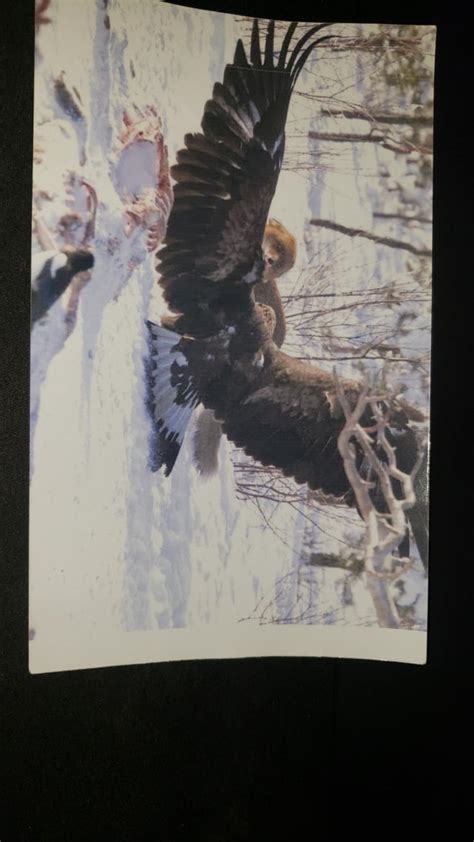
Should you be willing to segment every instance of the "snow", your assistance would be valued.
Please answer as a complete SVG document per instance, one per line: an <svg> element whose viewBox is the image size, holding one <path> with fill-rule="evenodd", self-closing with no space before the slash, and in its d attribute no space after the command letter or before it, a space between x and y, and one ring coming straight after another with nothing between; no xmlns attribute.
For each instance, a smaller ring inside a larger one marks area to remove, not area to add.
<svg viewBox="0 0 474 842"><path fill-rule="evenodd" d="M98 636L111 630L145 631L235 623L242 620L289 622L301 587L311 594L302 623L375 624L374 612L361 578L349 582L343 570L299 565L305 522L299 507L264 505L265 522L252 503L238 499L229 443L222 439L217 476L202 480L191 462L192 423L170 478L149 471L147 454L152 425L147 414L143 362L147 354L146 319L158 321L164 309L141 228L125 237L124 199L151 184L154 162L150 143L118 155L123 110L131 104L157 107L172 164L185 132L198 130L203 106L233 49L239 28L233 17L147 2L109 1L107 9L111 29L106 28L103 0L58 0L51 8L52 25L41 28L35 85L36 136L45 154L35 170L35 184L51 196L44 204L44 221L52 230L66 208L64 183L69 172L79 172L96 188L98 200L92 279L81 294L77 324L69 336L64 323L64 301L58 301L32 333L31 410L30 625L34 631L33 647L43 638L86 630ZM370 197L366 183L349 165L342 172L325 172L323 182L284 170L271 213L298 236L298 265L284 283L289 291L309 258L333 247L338 235L308 229L310 214L359 227L371 227ZM361 533L355 514L338 508L319 515L315 528L326 551L348 544L348 535ZM374 273L383 254L372 243L345 242L344 264L358 274L351 283L363 285L369 261ZM65 70L68 85L79 91L85 120L67 121L53 97L51 80ZM403 597L425 600L426 581L420 576ZM295 96L292 120L308 120L308 105ZM373 149L363 162L363 167L376 166ZM314 77L304 73L299 84L314 85ZM394 271L394 257L389 267L381 265L380 274Z"/></svg>
<svg viewBox="0 0 474 842"><path fill-rule="evenodd" d="M154 145L149 141L142 141L141 143L125 148L117 164L115 171L115 181L118 194L123 199L136 196L143 192L143 188L154 188L156 180L155 169L155 160L156 156Z"/></svg>

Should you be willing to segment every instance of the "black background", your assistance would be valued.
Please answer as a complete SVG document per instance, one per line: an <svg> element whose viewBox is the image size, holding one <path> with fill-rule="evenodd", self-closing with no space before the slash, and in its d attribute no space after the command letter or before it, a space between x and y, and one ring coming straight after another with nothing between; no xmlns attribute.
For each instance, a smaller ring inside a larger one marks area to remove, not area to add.
<svg viewBox="0 0 474 842"><path fill-rule="evenodd" d="M174 663L30 676L27 667L27 626L29 275L32 134L33 2L10 3L2 13L2 95L0 300L1 344L1 593L4 601L1 661L2 772L0 840L128 839L231 841L299 837L306 827L312 838L347 835L378 839L392 833L410 840L442 829L441 818L449 822L449 839L472 839L473 821L466 808L470 773L463 770L472 734L463 710L473 697L468 692L472 655L462 658L458 652L470 629L471 598L465 582L473 553L468 524L474 513L467 463L472 447L466 421L472 382L468 346L474 323L469 323L472 276L472 68L472 29L452 7L436 12L431 4L326 3L276 5L264 0L248 3L226 0L219 3L192 3L201 8L278 18L438 24L435 143L434 278L429 661L426 667L356 661L286 658Z"/></svg>

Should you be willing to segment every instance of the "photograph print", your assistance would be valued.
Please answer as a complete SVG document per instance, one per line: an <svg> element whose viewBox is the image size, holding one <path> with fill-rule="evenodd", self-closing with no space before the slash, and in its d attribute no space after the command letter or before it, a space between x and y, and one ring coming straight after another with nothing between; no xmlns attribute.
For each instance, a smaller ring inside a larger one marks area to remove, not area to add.
<svg viewBox="0 0 474 842"><path fill-rule="evenodd" d="M329 656L425 663L427 638L429 406L430 388L433 138L435 26L260 20L145 0L36 0L31 295L29 650L31 673L171 660L271 656Z"/></svg>

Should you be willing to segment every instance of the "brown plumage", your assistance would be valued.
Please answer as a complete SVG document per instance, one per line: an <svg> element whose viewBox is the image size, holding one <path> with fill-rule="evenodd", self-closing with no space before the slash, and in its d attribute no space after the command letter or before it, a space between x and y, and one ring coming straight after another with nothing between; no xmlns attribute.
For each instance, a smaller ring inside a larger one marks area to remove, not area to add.
<svg viewBox="0 0 474 842"><path fill-rule="evenodd" d="M260 45L258 22L254 22L249 61L239 40L233 63L225 68L223 84L217 83L204 109L201 135L187 135L172 174L177 183L164 247L159 253L160 284L169 307L175 314L161 326L150 324L152 363L149 373L152 387L152 409L159 440L153 467L164 465L169 474L177 457L189 416L199 403L214 412L228 438L261 464L274 466L300 483L346 499L351 505L355 501L336 444L344 419L332 374L287 356L274 341L277 319L273 308L256 300L255 287L263 281L266 268L262 246L268 214L284 155L285 125L292 89L308 56L321 40L311 40L323 25L310 28L290 50L297 23L289 24L277 61L274 57L274 22L269 22L263 54ZM406 413L385 408L390 417L387 438L396 445L398 467L410 472L417 460L417 443ZM354 406L362 386L355 381L345 380L341 383L349 405ZM377 506L383 506L383 497L376 485L372 493ZM360 423L370 425L374 420L368 408ZM358 466L363 469L363 453L357 452Z"/></svg>
<svg viewBox="0 0 474 842"><path fill-rule="evenodd" d="M297 42L293 50L288 49L297 24L290 24L281 48L278 61L274 61L274 22L269 23L263 57L261 51L257 21L253 30L249 62L240 39L237 44L233 63L225 68L223 83L215 83L212 98L205 104L201 133L185 135L185 147L177 153L177 164L170 168L175 182L173 207L170 215L164 247L158 252L158 268L164 296L171 310L185 316L177 331L206 336L220 327L220 299L237 284L253 285L263 280L265 265L262 247L271 201L275 191L283 159L285 143L285 126L292 90L307 57L317 43L311 40L325 25L312 26Z"/></svg>
<svg viewBox="0 0 474 842"><path fill-rule="evenodd" d="M271 218L266 225L262 248L265 267L262 281L253 287L256 302L269 305L275 313L275 327L272 339L279 348L283 345L286 334L286 320L281 296L278 288L277 279L293 268L296 258L296 240L281 223ZM222 424L215 419L213 411L202 407L197 414L193 435L193 462L202 476L210 476L218 470L218 453L222 436Z"/></svg>
<svg viewBox="0 0 474 842"><path fill-rule="evenodd" d="M294 265L296 257L296 241L293 235L279 222L271 217L266 224L262 246L263 256L265 267L263 274L263 283L273 281L288 272Z"/></svg>

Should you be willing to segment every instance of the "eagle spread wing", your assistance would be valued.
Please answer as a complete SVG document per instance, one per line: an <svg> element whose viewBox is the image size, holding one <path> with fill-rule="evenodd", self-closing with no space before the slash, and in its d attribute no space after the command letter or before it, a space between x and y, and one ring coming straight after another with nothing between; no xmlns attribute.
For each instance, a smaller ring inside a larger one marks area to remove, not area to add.
<svg viewBox="0 0 474 842"><path fill-rule="evenodd" d="M313 37L325 24L310 28L290 52L290 43L297 24L289 25L278 59L274 62L274 22L268 25L263 57L260 48L258 22L254 22L249 63L242 42L238 42L233 63L225 68L223 84L215 84L213 98L206 103L201 134L187 136L172 173L177 185L164 248L159 252L160 283L170 309L177 314L173 320L165 318L162 326L150 323L150 405L159 439L152 467L171 471L179 451L189 417L199 403L213 410L228 438L259 462L277 467L296 481L355 502L337 447L338 436L345 422L332 375L280 352L272 338L276 322L272 308L255 301L252 287L262 279L263 266L261 245L268 214L283 160L285 125L292 89L312 49L324 39ZM407 417L400 413L390 421L387 437L396 447L398 466L404 471L411 471L417 460L416 437ZM349 404L354 407L362 386L348 379L341 384ZM376 506L385 504L376 487L372 495ZM369 407L360 423L374 422ZM363 468L363 451L358 452L359 467Z"/></svg>
<svg viewBox="0 0 474 842"><path fill-rule="evenodd" d="M185 147L178 152L176 165L170 169L174 180L174 202L168 224L165 244L158 254L158 268L165 299L173 311L186 314L186 330L205 331L203 313L223 288L236 283L255 284L263 274L262 241L271 201L275 191L283 159L285 144L285 126L292 90L308 56L316 44L314 37L325 24L312 27L301 37L290 52L290 43L297 24L290 24L282 44L278 59L274 60L274 21L268 25L263 56L261 51L258 22L254 21L249 62L241 39L237 43L233 63L226 66L222 83L215 83L212 98L205 104L201 133L185 135ZM194 311L198 314L194 323L190 325Z"/></svg>

